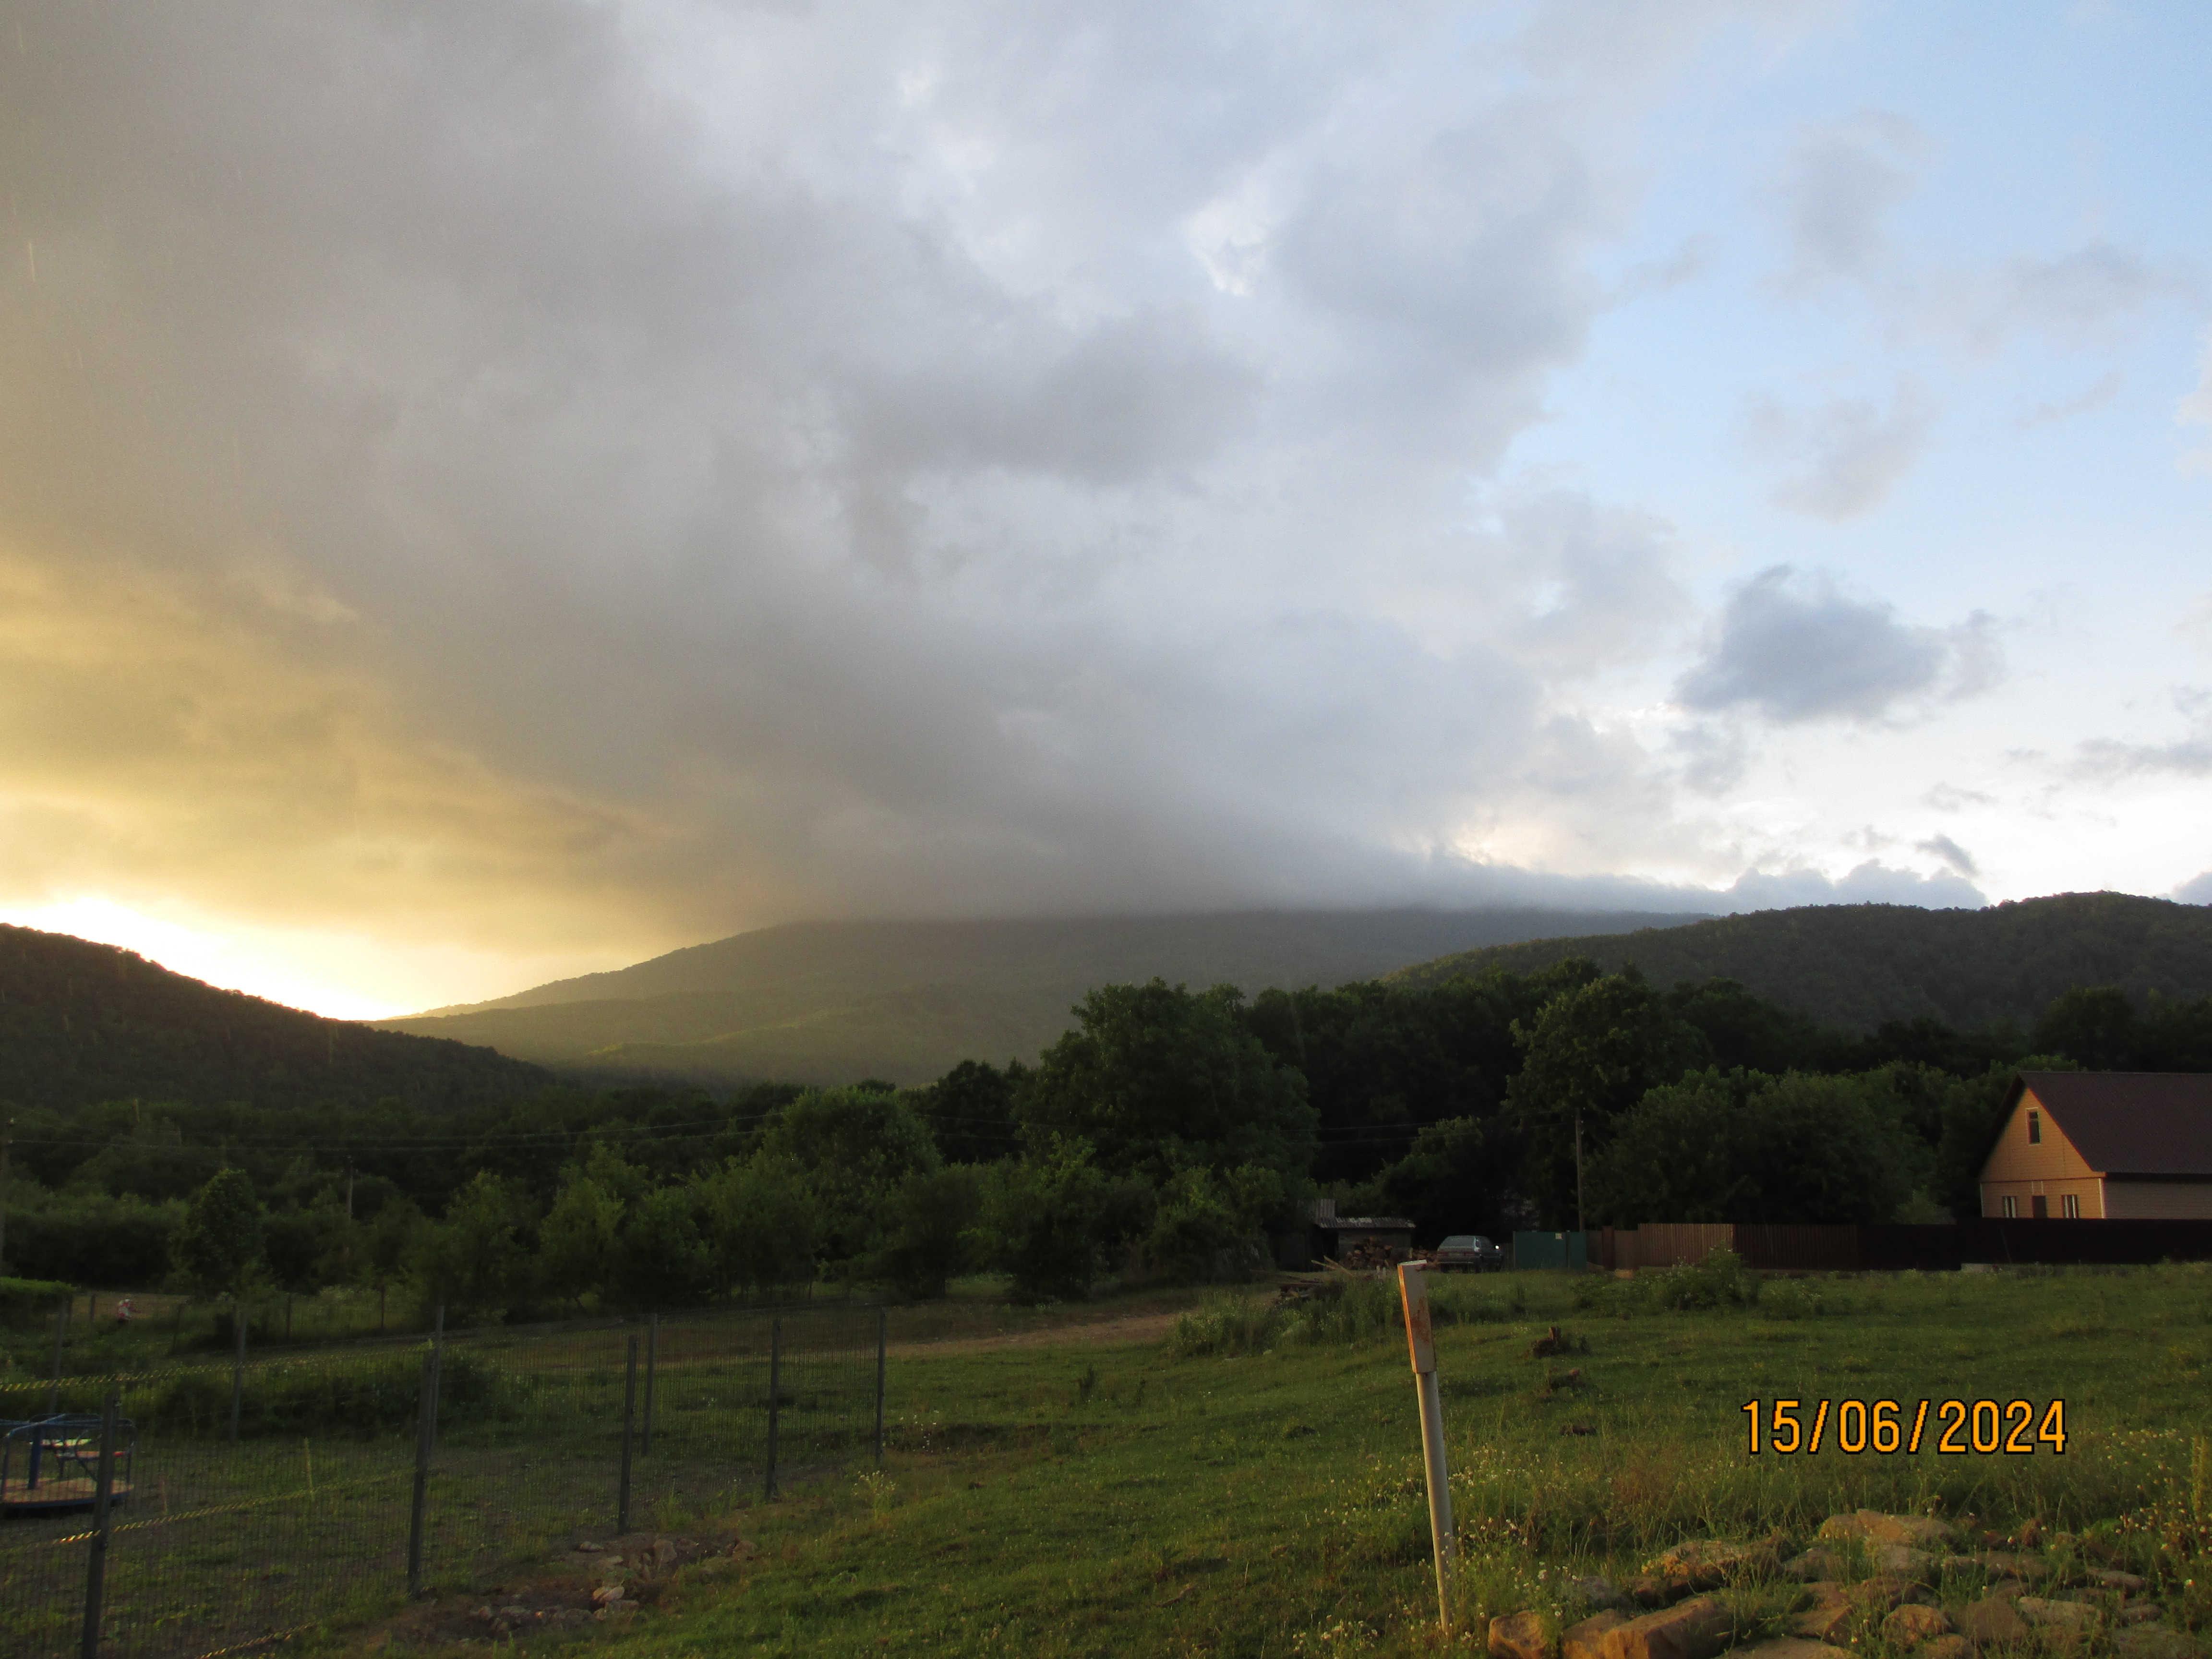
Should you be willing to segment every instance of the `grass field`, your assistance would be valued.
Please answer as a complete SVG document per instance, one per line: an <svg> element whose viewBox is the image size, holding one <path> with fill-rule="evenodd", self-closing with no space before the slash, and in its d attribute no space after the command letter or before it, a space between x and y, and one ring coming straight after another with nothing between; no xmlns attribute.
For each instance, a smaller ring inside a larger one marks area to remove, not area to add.
<svg viewBox="0 0 2212 1659"><path fill-rule="evenodd" d="M1802 1540L1825 1514L1853 1506L1930 1511L2008 1534L2029 1519L2152 1578L2171 1624L2212 1625L2204 1449L2212 1427L2212 1272L2198 1267L1813 1279L1768 1285L1759 1307L1670 1312L1605 1282L1528 1273L1452 1287L1468 1319L1437 1333L1461 1549L1456 1642L1437 1635L1412 1377L1396 1332L1332 1333L1267 1317L1249 1302L1217 1302L1184 1325L1180 1354L1163 1328L1095 1308L1060 1340L904 1341L893 1349L891 1451L882 1477L840 1478L730 1517L760 1553L690 1567L653 1608L616 1632L599 1625L574 1638L621 1659L676 1654L1401 1654L1479 1651L1483 1620L1527 1605L1572 1615L1570 1575L1600 1569L1624 1574L1680 1539L1787 1530ZM1834 1400L1928 1399L2065 1401L2065 1450L1942 1454L1932 1426L1918 1455L1840 1452L1832 1426L1818 1455L1747 1455L1746 1401ZM1746 1628L1771 1627L1790 1592L1757 1586L1738 1597ZM1573 1347L1532 1358L1531 1345L1555 1323Z"/></svg>

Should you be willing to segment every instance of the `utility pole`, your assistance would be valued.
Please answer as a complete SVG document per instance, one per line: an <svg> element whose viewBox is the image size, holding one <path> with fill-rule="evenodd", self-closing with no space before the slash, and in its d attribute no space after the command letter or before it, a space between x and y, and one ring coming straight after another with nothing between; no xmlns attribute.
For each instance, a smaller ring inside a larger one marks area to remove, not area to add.
<svg viewBox="0 0 2212 1659"><path fill-rule="evenodd" d="M354 1200L355 1172L353 1158L349 1153L347 1159L345 1196L345 1212L349 1223L354 1219Z"/></svg>

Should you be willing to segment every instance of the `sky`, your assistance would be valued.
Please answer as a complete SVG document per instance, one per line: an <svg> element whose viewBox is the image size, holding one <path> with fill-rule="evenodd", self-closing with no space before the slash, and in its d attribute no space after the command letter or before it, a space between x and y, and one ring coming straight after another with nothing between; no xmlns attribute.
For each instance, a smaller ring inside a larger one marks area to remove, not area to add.
<svg viewBox="0 0 2212 1659"><path fill-rule="evenodd" d="M121 943L192 975L349 1018L477 1000L780 921L1305 906L1512 903L1714 911L1865 899L1955 907L2096 888L2212 902L2211 8L2114 0L1258 3L331 0L0 1L0 919Z"/></svg>

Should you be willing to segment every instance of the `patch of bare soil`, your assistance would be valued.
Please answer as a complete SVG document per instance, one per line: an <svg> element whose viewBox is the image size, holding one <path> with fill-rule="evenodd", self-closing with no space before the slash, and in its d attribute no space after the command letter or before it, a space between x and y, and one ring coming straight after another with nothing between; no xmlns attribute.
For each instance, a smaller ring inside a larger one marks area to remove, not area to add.
<svg viewBox="0 0 2212 1659"><path fill-rule="evenodd" d="M589 1637L626 1624L642 1608L656 1602L673 1575L685 1566L707 1559L750 1560L761 1553L757 1544L732 1534L702 1536L637 1533L604 1541L586 1539L550 1562L517 1573L489 1592L435 1598L417 1605L388 1623L365 1644L371 1650L413 1652L477 1644L498 1646L535 1637Z"/></svg>

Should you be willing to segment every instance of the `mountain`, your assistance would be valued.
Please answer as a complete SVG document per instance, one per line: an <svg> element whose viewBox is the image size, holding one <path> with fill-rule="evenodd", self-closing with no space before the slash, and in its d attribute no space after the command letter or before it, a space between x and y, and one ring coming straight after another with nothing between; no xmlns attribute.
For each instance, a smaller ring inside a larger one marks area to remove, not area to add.
<svg viewBox="0 0 2212 1659"><path fill-rule="evenodd" d="M2139 1000L2149 993L2197 998L2212 991L2212 908L2112 893L2091 893L2013 902L1979 910L1932 910L1892 905L1810 907L1717 918L1679 927L1507 944L1449 955L1388 975L1390 982L1424 987L1498 968L1522 974L1579 954L1614 970L1632 963L1656 986L1718 976L1741 981L1752 993L1785 1004L1830 1025L1864 1032L1887 1021L1929 1017L1964 1030L2008 1021L2029 1025L2055 997L2073 986L2118 985Z"/></svg>
<svg viewBox="0 0 2212 1659"><path fill-rule="evenodd" d="M1069 1007L1097 985L1160 978L1199 986L1232 982L1249 991L1370 978L1431 956L1532 938L1681 925L1684 915L1528 910L1409 910L1243 913L1060 920L812 923L769 927L673 952L620 970L555 982L495 1001L380 1023L388 1030L453 1037L550 1066L677 1074L710 1082L767 1079L836 1084L872 1076L906 1085L930 1081L963 1059L1031 1059L1071 1024Z"/></svg>
<svg viewBox="0 0 2212 1659"><path fill-rule="evenodd" d="M456 1104L528 1091L551 1081L541 1069L480 1048L374 1030L323 1018L178 975L125 950L19 927L0 925L0 1102L56 1108L117 1099L204 1103L241 1102L263 1106L364 1103L393 1097L417 1104Z"/></svg>

